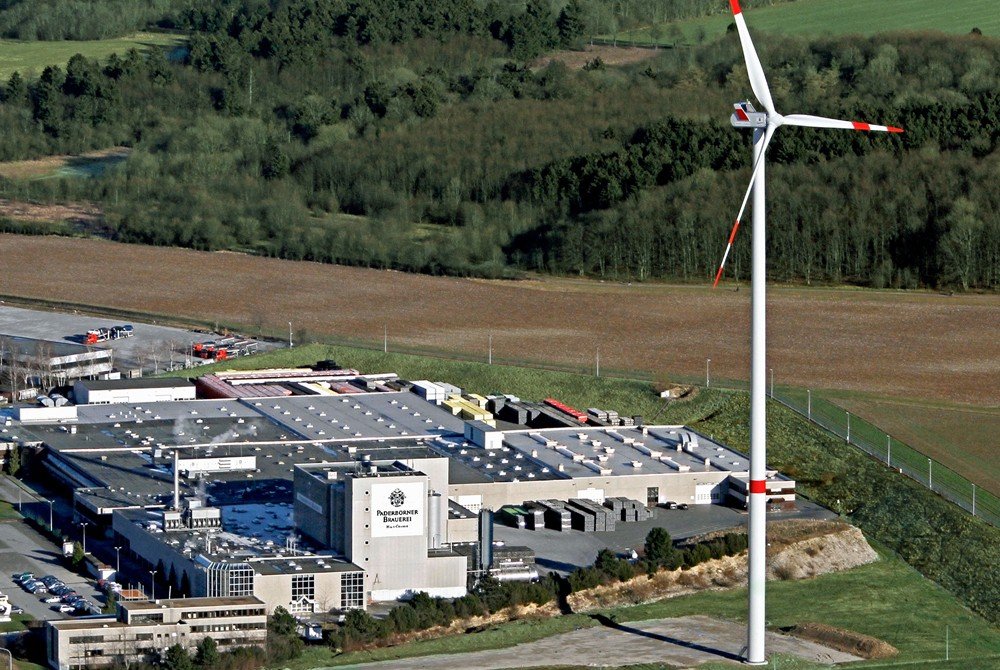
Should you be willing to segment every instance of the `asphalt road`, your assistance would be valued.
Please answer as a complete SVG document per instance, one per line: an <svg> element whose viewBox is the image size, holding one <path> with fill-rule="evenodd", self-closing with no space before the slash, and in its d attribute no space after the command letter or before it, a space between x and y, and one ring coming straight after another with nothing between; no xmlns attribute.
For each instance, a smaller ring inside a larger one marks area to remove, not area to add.
<svg viewBox="0 0 1000 670"><path fill-rule="evenodd" d="M738 663L746 638L745 625L700 616L695 616L618 624L604 618L601 626L585 628L509 648L449 655L438 655L345 666L340 668L411 670L493 670L547 666L574 666L652 664L667 664L678 667L692 667L708 661L729 661ZM766 637L767 651L771 653L789 654L820 663L846 663L863 659L794 637L769 632Z"/></svg>
<svg viewBox="0 0 1000 670"><path fill-rule="evenodd" d="M552 571L567 573L576 568L592 565L598 552L606 547L620 554L643 546L648 531L655 527L665 527L673 539L677 540L747 524L746 513L731 508L717 505L697 505L685 510L654 509L652 518L646 521L631 523L617 523L615 531L586 533L574 530L564 532L548 529L536 530L521 530L497 524L494 537L510 545L528 546L535 550L540 574ZM768 519L773 521L793 518L827 519L836 517L832 512L807 501L797 500L798 511L770 513Z"/></svg>
<svg viewBox="0 0 1000 670"><path fill-rule="evenodd" d="M192 343L212 339L212 335L179 328L146 323L132 322L136 329L133 337L101 343L95 346L113 349L115 366L120 369L140 368L140 361L148 372L155 366L161 370L167 369L172 359L174 366L183 367L188 362L201 361L186 356L184 352ZM53 312L27 309L0 304L0 334L67 342L82 344L81 337L90 329L120 325L126 322L80 314ZM262 343L262 350L275 345Z"/></svg>

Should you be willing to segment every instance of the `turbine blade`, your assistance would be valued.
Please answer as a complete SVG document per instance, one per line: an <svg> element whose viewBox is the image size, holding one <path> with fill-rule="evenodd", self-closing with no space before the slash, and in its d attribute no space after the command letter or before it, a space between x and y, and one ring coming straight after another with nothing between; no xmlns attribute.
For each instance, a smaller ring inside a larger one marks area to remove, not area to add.
<svg viewBox="0 0 1000 670"><path fill-rule="evenodd" d="M766 130L761 150L754 165L748 185L728 240L724 255L717 272L713 284L713 288L717 287L723 273L725 265L731 250L751 193L759 171L764 162L765 154L772 137L777 126L773 125L769 125Z"/></svg>
<svg viewBox="0 0 1000 670"><path fill-rule="evenodd" d="M807 127L843 129L862 131L875 131L893 133L903 133L904 129L891 126L877 125L856 121L848 121L808 115L794 114L782 117L782 124Z"/></svg>
<svg viewBox="0 0 1000 670"><path fill-rule="evenodd" d="M751 87L756 97L769 113L774 114L775 110L765 75L745 22L738 0L729 0L733 12L747 68Z"/></svg>

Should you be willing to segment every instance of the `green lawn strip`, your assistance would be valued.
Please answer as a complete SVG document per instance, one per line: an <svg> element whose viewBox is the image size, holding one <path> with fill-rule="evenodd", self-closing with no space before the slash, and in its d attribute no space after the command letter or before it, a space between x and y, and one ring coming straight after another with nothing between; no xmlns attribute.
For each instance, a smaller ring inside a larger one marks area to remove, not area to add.
<svg viewBox="0 0 1000 670"><path fill-rule="evenodd" d="M0 623L0 632L4 633L21 631L26 629L29 622L34 621L34 617L29 614L14 614L10 616L12 621Z"/></svg>
<svg viewBox="0 0 1000 670"><path fill-rule="evenodd" d="M23 516L16 510L16 505L5 501L0 501L0 521L22 520Z"/></svg>
<svg viewBox="0 0 1000 670"><path fill-rule="evenodd" d="M129 36L104 40L82 41L32 41L0 40L0 77L5 81L15 70L24 75L31 73L38 74L47 66L54 65L64 66L74 54L79 53L89 58L103 60L113 53L123 55L130 49L144 50L159 47L174 47L183 45L186 41L184 37L173 34L163 33L141 32Z"/></svg>
<svg viewBox="0 0 1000 670"><path fill-rule="evenodd" d="M598 625L590 618L582 614L536 619L528 619L492 626L480 632L450 636L398 646L336 655L326 647L308 647L301 657L281 665L292 670L302 670L330 666L337 666L439 654L448 654L505 648L578 629Z"/></svg>
<svg viewBox="0 0 1000 670"><path fill-rule="evenodd" d="M947 4L925 0L898 0L882 3L873 3L868 0L799 0L769 7L749 8L744 12L752 34L768 33L810 36L853 34L869 35L890 31L937 31L955 34L967 34L977 26L985 35L1000 36L1000 18L993 4L984 0L961 0ZM617 35L618 41L646 45L653 43L672 45L679 29L684 43L695 43L701 37L708 40L723 36L734 19L727 12L714 15L660 24L656 40L652 40L650 28L620 31ZM614 35L600 35L601 40L613 40ZM758 49L766 53L766 44L758 42Z"/></svg>
<svg viewBox="0 0 1000 670"><path fill-rule="evenodd" d="M1000 631L964 606L951 594L925 578L888 550L880 549L880 561L848 571L832 573L808 580L769 582L767 588L767 615L769 628L775 629L805 622L817 622L851 630L876 637L896 646L901 651L894 661L922 661L944 657L946 626L950 626L951 658L973 659L994 656L993 664L1000 663ZM621 622L674 617L698 614L739 621L746 621L746 588L712 591L636 606L616 608L604 612Z"/></svg>

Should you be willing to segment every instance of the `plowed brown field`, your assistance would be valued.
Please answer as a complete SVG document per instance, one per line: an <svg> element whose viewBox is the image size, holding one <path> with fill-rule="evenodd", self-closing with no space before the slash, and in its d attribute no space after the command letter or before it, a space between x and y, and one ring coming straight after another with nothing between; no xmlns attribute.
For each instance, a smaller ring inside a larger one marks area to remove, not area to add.
<svg viewBox="0 0 1000 670"><path fill-rule="evenodd" d="M8 295L264 326L279 331L289 322L310 332L380 341L386 323L393 343L486 354L488 336L492 332L495 356L591 366L599 346L602 367L703 376L706 358L711 358L712 377L744 379L748 376L749 291L692 286L634 285L553 279L516 282L498 282L434 277L246 256L119 244L98 240L4 235L0 237L0 293ZM769 291L769 361L777 383L817 388L836 388L995 406L1000 404L1000 300L999 296L781 288Z"/></svg>

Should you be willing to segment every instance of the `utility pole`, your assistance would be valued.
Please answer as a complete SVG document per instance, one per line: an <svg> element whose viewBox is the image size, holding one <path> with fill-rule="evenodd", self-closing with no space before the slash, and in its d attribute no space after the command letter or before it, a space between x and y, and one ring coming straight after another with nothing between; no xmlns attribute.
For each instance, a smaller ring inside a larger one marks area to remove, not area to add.
<svg viewBox="0 0 1000 670"><path fill-rule="evenodd" d="M595 376L600 378L600 350L598 346L596 353L596 359Z"/></svg>
<svg viewBox="0 0 1000 670"><path fill-rule="evenodd" d="M711 358L706 358L706 385L705 383L706 388L710 388L710 368Z"/></svg>
<svg viewBox="0 0 1000 670"><path fill-rule="evenodd" d="M891 436L887 434L887 466L891 467Z"/></svg>
<svg viewBox="0 0 1000 670"><path fill-rule="evenodd" d="M811 421L811 390L807 388L807 419Z"/></svg>
<svg viewBox="0 0 1000 670"><path fill-rule="evenodd" d="M383 345L384 353L387 353L387 324L384 324L384 332Z"/></svg>
<svg viewBox="0 0 1000 670"><path fill-rule="evenodd" d="M972 508L971 512L973 516L976 516L976 485L972 482Z"/></svg>
<svg viewBox="0 0 1000 670"><path fill-rule="evenodd" d="M928 482L929 489L933 490L932 467L932 459L928 457L928 476L929 484Z"/></svg>
<svg viewBox="0 0 1000 670"><path fill-rule="evenodd" d="M289 343L289 348L293 348L292 329L292 322L288 320L289 333L288 337Z"/></svg>
<svg viewBox="0 0 1000 670"><path fill-rule="evenodd" d="M850 443L851 439L850 434L851 425L850 424L850 413L846 411L846 443Z"/></svg>
<svg viewBox="0 0 1000 670"><path fill-rule="evenodd" d="M492 333L489 334L488 357L488 364L492 366Z"/></svg>

